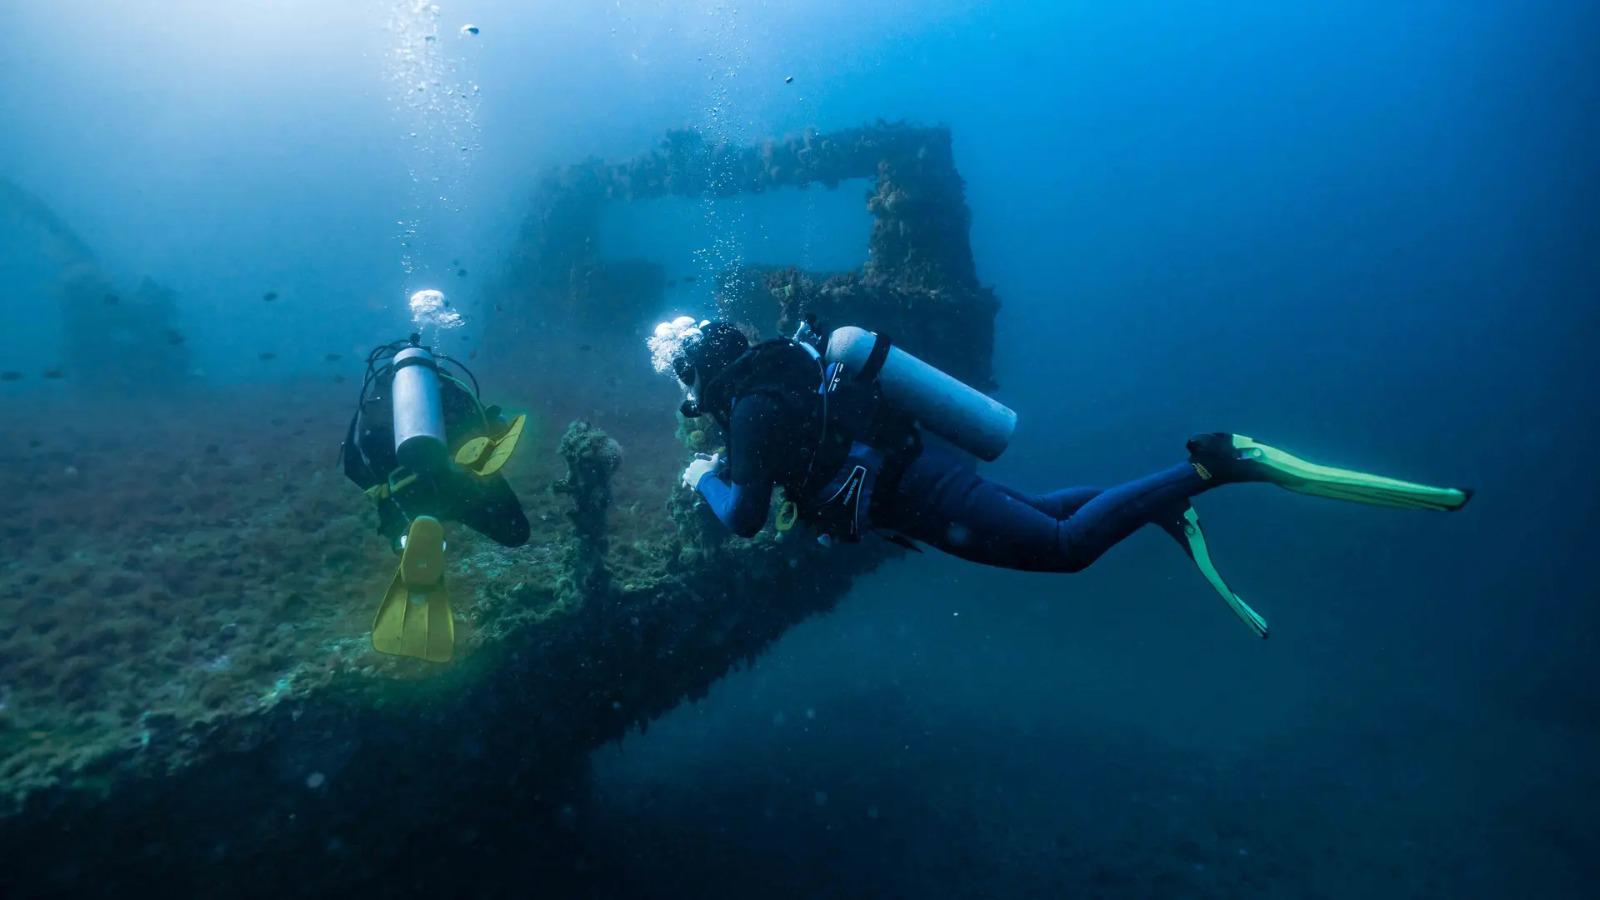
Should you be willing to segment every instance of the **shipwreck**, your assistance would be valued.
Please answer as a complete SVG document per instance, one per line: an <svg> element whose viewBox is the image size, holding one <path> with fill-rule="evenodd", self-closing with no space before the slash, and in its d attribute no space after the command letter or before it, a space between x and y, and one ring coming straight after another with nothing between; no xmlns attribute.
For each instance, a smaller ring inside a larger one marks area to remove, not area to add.
<svg viewBox="0 0 1600 900"><path fill-rule="evenodd" d="M374 654L365 631L394 559L372 529L366 501L329 465L350 399L345 385L289 385L228 391L177 382L167 392L88 416L89 398L17 400L16 431L0 449L0 492L20 505L5 527L5 569L22 602L0 625L0 894L125 892L140 882L184 894L329 887L399 872L404 885L448 885L463 861L521 863L559 847L558 810L582 795L588 753L703 692L803 619L832 608L858 577L902 550L882 541L829 550L798 529L731 539L676 480L694 437L674 425L672 392L641 358L642 336L662 313L662 270L649 260L606 258L597 233L606 207L663 197L711 198L780 190L861 190L872 228L861 267L832 274L779 266L741 266L715 274L716 303L723 314L766 336L791 332L805 316L874 329L971 384L990 387L996 297L978 281L969 244L970 216L947 129L884 123L732 146L679 130L634 159L584 161L545 175L496 295L494 321L475 367L494 374L486 391L527 407L544 425L506 469L535 527L529 546L508 551L457 528L448 560L457 590L458 654L447 666ZM70 259L73 316L118 315L170 342L172 305L161 297L120 305L62 224L31 214ZM91 326L68 325L67 366L89 368L101 352ZM286 411L264 435L241 408L261 402ZM525 337L555 333L569 338L531 354Z"/></svg>

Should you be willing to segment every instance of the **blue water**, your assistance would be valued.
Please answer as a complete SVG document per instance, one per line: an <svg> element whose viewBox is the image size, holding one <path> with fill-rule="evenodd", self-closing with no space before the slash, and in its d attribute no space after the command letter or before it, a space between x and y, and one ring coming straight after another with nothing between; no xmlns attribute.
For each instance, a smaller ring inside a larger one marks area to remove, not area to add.
<svg viewBox="0 0 1600 900"><path fill-rule="evenodd" d="M1260 488L1213 492L1199 503L1224 571L1276 627L1271 642L1253 642L1159 536L1141 534L1071 579L988 571L925 555L895 562L699 701L597 755L596 798L565 821L585 849L570 883L677 896L1586 895L1596 879L1600 741L1595 560L1600 301L1600 10L1587 3L1142 4L917 2L441 3L441 22L481 25L470 43L445 30L456 80L482 86L469 114L447 109L449 162L416 151L417 112L389 81L394 3L20 2L0 10L8 47L0 57L0 174L48 202L116 273L155 275L180 293L198 369L219 382L285 377L405 324L404 294L459 267L488 276L514 237L540 166L637 152L685 124L737 141L887 118L949 125L967 189L978 274L1002 299L995 356L1000 397L1023 415L1017 441L992 474L1029 489L1121 480L1174 462L1191 431L1235 429L1354 466L1477 487L1473 506L1448 518L1343 506ZM654 236L637 220L606 223L616 253L652 249L687 274L739 261L850 267L869 224L850 185L833 195L669 213L705 234ZM14 292L4 300L11 369L49 366L48 325ZM292 315L259 302L266 289L303 302ZM27 260L6 259L13 284L41 277ZM482 299L476 273L458 288L466 310ZM280 351L270 375L252 363L266 346ZM419 223L410 251L400 245L401 220Z"/></svg>

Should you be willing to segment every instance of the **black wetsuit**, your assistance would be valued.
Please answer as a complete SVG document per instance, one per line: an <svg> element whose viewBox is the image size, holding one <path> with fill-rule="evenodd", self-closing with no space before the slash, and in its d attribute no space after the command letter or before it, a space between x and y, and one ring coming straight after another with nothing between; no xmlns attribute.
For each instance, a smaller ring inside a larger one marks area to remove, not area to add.
<svg viewBox="0 0 1600 900"><path fill-rule="evenodd" d="M394 541L407 530L412 519L420 515L459 522L505 546L519 546L527 542L531 528L517 498L502 474L480 477L451 465L442 473L431 478L419 477L401 490L378 500L379 532ZM396 466L388 379L374 385L352 424L342 456L346 475L364 490L386 482ZM452 452L470 438L484 433L485 423L475 399L453 381L441 379L441 392L446 430ZM505 427L496 408L490 408L491 426L497 430Z"/></svg>
<svg viewBox="0 0 1600 900"><path fill-rule="evenodd" d="M1076 572L1086 568L1110 548L1147 523L1170 529L1187 507L1187 499L1212 487L1186 462L1110 488L1076 487L1041 495L1026 494L978 475L972 462L949 451L929 447L905 468L892 494L873 508L874 524L904 534L962 558L986 564L1030 571Z"/></svg>
<svg viewBox="0 0 1600 900"><path fill-rule="evenodd" d="M969 561L1028 571L1075 572L1087 567L1108 549L1144 525L1154 523L1170 529L1187 507L1187 499L1212 487L1186 462L1111 488L1076 487L1042 495L1026 494L980 476L972 458L917 440L905 454L886 453L885 470L871 497L870 526L904 535ZM734 397L728 422L727 466L701 479L697 487L721 520L736 533L753 536L766 522L774 485L797 483L817 438L803 419L769 396L757 393Z"/></svg>

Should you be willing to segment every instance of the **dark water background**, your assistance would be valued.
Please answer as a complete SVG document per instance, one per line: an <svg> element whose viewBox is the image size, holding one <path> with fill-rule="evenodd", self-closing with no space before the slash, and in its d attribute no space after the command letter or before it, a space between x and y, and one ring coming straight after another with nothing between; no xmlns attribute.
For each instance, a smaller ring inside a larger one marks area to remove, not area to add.
<svg viewBox="0 0 1600 900"><path fill-rule="evenodd" d="M9 3L0 62L0 173L48 201L116 272L154 275L179 290L200 366L218 382L279 377L403 327L401 296L460 265L488 275L512 239L535 168L592 154L629 155L685 123L742 141L807 126L846 127L881 117L950 124L969 195L979 276L1003 298L996 355L1002 395L1024 424L995 473L1026 488L1109 482L1175 461L1188 432L1231 428L1349 465L1479 488L1472 507L1453 517L1371 510L1252 488L1213 493L1199 503L1224 572L1276 627L1271 642L1253 642L1163 539L1141 534L1075 578L1013 575L917 556L867 578L835 614L800 626L752 667L597 758L596 800L563 818L583 853L547 887L637 889L681 896L1191 894L1583 895L1596 869L1600 691L1596 686L1596 342L1600 337L1600 19L1593 4L1104 5L927 3L447 5L442 17L484 26L462 63L484 92L469 129L471 168L417 160L403 140L411 113L383 83L389 4L84 3ZM849 266L867 223L846 189L834 197L791 197L788 213L726 204L701 216L709 252L619 221L607 234L707 270L735 259ZM22 369L49 365L47 331L12 294L5 343ZM400 271L395 221L414 214L422 224L417 274ZM406 166L455 179L451 205L411 192ZM470 277L458 289L468 310L485 295ZM252 364L262 346L281 351L270 373ZM11 260L13 285L38 276Z"/></svg>

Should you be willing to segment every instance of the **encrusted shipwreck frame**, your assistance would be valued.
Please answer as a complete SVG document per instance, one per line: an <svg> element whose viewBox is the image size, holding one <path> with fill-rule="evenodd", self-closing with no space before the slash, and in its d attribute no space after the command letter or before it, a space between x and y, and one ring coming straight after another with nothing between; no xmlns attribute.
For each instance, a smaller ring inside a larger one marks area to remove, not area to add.
<svg viewBox="0 0 1600 900"><path fill-rule="evenodd" d="M833 188L852 180L871 180L865 204L874 222L863 268L826 279L791 268L720 274L721 307L763 332L794 330L801 312L816 312L823 322L848 323L892 334L897 343L977 385L990 385L994 318L999 306L992 292L977 281L969 239L970 218L961 177L954 166L949 130L880 122L873 126L828 133L812 132L750 146L707 143L696 130L670 132L653 152L618 163L592 159L545 176L512 266L516 309L549 325L610 329L658 311L661 286L650 278L629 277L635 265L601 259L599 223L605 205L671 196L720 198L790 188Z"/></svg>
<svg viewBox="0 0 1600 900"><path fill-rule="evenodd" d="M854 580L897 550L880 542L826 550L799 529L742 540L727 537L676 478L688 453L672 436L671 408L641 382L621 384L614 423L599 413L523 448L509 472L535 524L531 546L509 551L462 533L450 550L468 591L457 607L465 625L458 660L445 668L376 656L349 626L355 611L302 638L306 661L289 659L270 688L201 715L166 714L140 737L55 765L44 754L5 769L12 745L0 727L0 846L8 851L0 886L27 891L104 889L106 876L157 878L173 892L292 889L404 872L407 885L449 885L461 866L521 860L550 841L556 808L581 790L588 752L694 697L740 662L750 660L793 624L836 603ZM601 259L596 234L604 205L669 195L703 197L874 180L865 202L875 221L864 267L828 277L785 267L720 273L718 305L766 336L791 329L808 312L833 325L854 324L890 333L900 345L975 384L990 385L995 297L977 282L968 238L969 216L947 129L881 123L861 129L802 135L745 147L709 144L693 131L674 132L653 152L619 163L591 160L546 176L498 299L497 335L516 335L525 324L592 338L596 346L622 322L636 324L661 311L660 278L628 276L639 264ZM366 556L341 563L364 579L361 590L327 602L351 604L365 617L392 560L372 536L356 491L323 482L303 502L326 505L332 491L347 502L318 540L358 543ZM486 347L488 366L529 355L504 338ZM558 382L571 367L556 362L524 372L531 385ZM564 392L583 409L581 384Z"/></svg>

